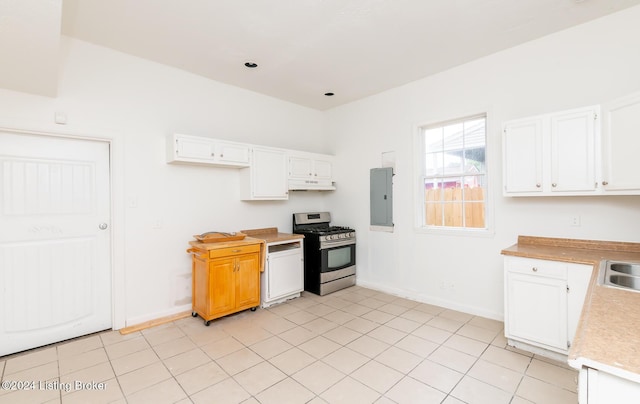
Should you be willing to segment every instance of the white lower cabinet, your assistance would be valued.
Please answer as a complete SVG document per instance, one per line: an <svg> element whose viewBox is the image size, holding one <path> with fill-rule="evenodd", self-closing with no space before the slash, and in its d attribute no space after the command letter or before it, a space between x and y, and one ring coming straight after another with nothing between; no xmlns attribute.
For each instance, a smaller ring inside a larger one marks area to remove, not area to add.
<svg viewBox="0 0 640 404"><path fill-rule="evenodd" d="M303 240L297 240L278 243L271 243L267 245L267 252L265 270L262 274L261 281L261 287L262 307L266 307L299 296L304 288L304 275Z"/></svg>
<svg viewBox="0 0 640 404"><path fill-rule="evenodd" d="M511 344L520 347L536 347L562 354L567 353L574 336L592 269L591 266L552 261L506 256L504 260L505 268L505 335Z"/></svg>
<svg viewBox="0 0 640 404"><path fill-rule="evenodd" d="M580 371L579 376L579 404L635 404L639 402L640 398L640 384L634 381L627 379L596 369L587 367L583 367Z"/></svg>

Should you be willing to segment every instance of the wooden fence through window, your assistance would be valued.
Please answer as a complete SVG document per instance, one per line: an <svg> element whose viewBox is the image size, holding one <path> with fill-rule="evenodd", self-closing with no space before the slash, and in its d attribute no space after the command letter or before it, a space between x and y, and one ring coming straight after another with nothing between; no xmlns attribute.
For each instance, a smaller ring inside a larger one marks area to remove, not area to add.
<svg viewBox="0 0 640 404"><path fill-rule="evenodd" d="M463 188L457 187L456 188L434 189L429 189L425 190L426 225L434 226L481 228L485 228L485 209L484 190L482 187L464 188L464 197L465 201L463 205Z"/></svg>

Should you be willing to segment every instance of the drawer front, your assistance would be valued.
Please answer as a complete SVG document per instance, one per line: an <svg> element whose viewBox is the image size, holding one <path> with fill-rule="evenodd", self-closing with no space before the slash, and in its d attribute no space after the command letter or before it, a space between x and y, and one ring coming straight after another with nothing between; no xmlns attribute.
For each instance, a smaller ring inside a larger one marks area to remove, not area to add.
<svg viewBox="0 0 640 404"><path fill-rule="evenodd" d="M567 263L561 262L543 260L508 256L509 257L505 257L505 270L513 273L517 273L561 279L567 279Z"/></svg>
<svg viewBox="0 0 640 404"><path fill-rule="evenodd" d="M230 247L218 249L214 249L209 251L209 258L216 258L229 256L243 254L254 253L260 251L260 244L254 244L250 245L243 245L234 247Z"/></svg>

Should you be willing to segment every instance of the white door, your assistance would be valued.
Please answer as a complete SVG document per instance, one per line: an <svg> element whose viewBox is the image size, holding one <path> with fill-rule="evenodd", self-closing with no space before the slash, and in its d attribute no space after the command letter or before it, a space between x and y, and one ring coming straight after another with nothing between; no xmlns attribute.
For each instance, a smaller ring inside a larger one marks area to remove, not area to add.
<svg viewBox="0 0 640 404"><path fill-rule="evenodd" d="M104 142L12 133L0 130L0 356L111 328L111 305L109 144Z"/></svg>

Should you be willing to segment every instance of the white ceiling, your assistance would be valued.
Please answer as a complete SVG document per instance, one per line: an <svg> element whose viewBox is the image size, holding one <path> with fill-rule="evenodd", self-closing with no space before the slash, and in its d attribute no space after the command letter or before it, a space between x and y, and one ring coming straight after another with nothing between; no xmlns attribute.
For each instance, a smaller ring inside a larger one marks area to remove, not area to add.
<svg viewBox="0 0 640 404"><path fill-rule="evenodd" d="M545 35L639 4L639 0L257 0L63 0L61 30L63 34L184 70L219 81L316 109L323 110L383 91ZM27 8L34 14L34 4L59 4L62 0L0 0L0 12L31 3ZM60 24L60 15L52 12L49 25ZM260 66L255 69L247 69L243 64L250 59ZM34 42L34 38L22 34L21 40ZM55 37L48 46L59 46ZM6 24L0 14L0 30ZM327 92L336 93L333 97L323 96Z"/></svg>

